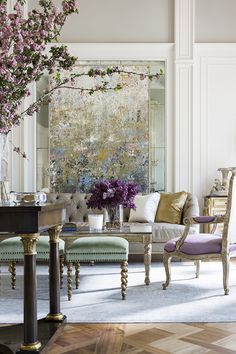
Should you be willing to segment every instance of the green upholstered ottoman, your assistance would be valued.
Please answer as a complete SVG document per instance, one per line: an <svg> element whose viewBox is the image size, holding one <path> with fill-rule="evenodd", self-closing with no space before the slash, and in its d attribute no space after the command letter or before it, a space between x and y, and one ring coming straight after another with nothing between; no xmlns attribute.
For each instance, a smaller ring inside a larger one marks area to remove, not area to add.
<svg viewBox="0 0 236 354"><path fill-rule="evenodd" d="M15 289L16 281L16 262L24 261L23 245L21 241L21 238L17 236L18 237L12 237L4 240L0 242L0 262L4 262L9 261L9 270L11 274L11 279L12 289ZM45 261L49 260L49 236L39 236L37 243L37 252L36 259L39 261ZM59 250L61 266L61 288L62 286L63 271L64 255L64 241L60 239L59 244Z"/></svg>
<svg viewBox="0 0 236 354"><path fill-rule="evenodd" d="M97 237L85 237L77 239L66 251L66 257L68 280L68 300L71 300L72 294L72 267L75 263L76 274L75 272L76 286L77 289L79 286L80 262L89 262L93 261L98 262L121 262L121 287L122 299L124 300L126 296L126 292L128 272L128 261L129 245L128 241L120 237L110 237L101 236Z"/></svg>

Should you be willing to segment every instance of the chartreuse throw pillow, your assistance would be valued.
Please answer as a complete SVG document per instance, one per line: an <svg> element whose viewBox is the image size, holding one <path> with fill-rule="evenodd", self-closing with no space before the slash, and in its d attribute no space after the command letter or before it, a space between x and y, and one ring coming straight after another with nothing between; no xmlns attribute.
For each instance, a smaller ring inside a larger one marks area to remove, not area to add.
<svg viewBox="0 0 236 354"><path fill-rule="evenodd" d="M159 205L158 207L156 216L155 221L160 222L165 222L173 224L180 224L182 220L182 214L183 210L187 197L188 193L181 191L182 192L174 193L161 193Z"/></svg>
<svg viewBox="0 0 236 354"><path fill-rule="evenodd" d="M134 203L136 207L136 209L135 210L131 209L130 211L129 222L154 222L155 217L158 206L160 195L160 194L156 192L151 194L143 195L136 195L134 199Z"/></svg>

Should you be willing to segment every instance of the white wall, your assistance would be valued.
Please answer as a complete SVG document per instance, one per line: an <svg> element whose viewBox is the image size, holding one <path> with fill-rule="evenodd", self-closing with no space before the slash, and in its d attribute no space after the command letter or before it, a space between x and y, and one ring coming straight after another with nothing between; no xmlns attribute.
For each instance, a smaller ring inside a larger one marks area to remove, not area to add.
<svg viewBox="0 0 236 354"><path fill-rule="evenodd" d="M140 42L142 43L149 42L161 43L174 41L174 0L83 0L79 0L79 14L70 17L64 27L60 39L61 42L74 43L96 43L100 42L105 43L125 43L129 42L134 43ZM39 0L28 0L30 8L34 8ZM54 0L54 4L61 4L61 0Z"/></svg>
<svg viewBox="0 0 236 354"><path fill-rule="evenodd" d="M236 42L236 24L235 20L236 16L236 0L195 0L196 12L196 25L195 29L196 37L196 42L213 42L221 43L232 42Z"/></svg>

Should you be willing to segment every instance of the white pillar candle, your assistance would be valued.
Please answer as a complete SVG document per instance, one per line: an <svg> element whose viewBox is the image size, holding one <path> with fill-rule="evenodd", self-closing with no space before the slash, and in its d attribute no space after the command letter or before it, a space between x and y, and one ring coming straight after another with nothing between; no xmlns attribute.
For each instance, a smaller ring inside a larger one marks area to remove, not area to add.
<svg viewBox="0 0 236 354"><path fill-rule="evenodd" d="M89 226L90 230L102 230L103 224L103 214L89 214L88 217Z"/></svg>

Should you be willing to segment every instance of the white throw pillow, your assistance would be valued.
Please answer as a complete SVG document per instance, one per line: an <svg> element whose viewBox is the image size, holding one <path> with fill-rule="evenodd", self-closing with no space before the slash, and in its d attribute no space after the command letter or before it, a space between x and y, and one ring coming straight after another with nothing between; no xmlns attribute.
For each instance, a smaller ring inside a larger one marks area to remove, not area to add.
<svg viewBox="0 0 236 354"><path fill-rule="evenodd" d="M160 194L156 192L151 194L143 195L136 195L134 199L134 203L136 206L136 210L131 209L130 211L129 222L154 222L156 213L158 206L160 198Z"/></svg>

